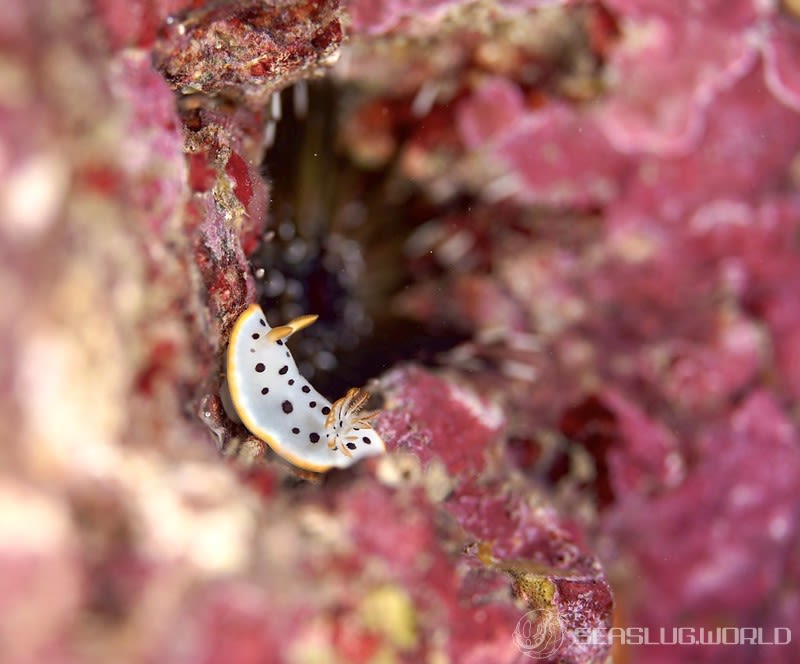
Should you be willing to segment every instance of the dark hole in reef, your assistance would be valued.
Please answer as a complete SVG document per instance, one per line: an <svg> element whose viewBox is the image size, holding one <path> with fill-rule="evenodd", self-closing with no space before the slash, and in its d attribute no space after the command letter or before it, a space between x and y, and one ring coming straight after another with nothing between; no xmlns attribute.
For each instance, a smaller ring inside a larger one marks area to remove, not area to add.
<svg viewBox="0 0 800 664"><path fill-rule="evenodd" d="M589 395L578 403L568 408L562 413L559 424L559 429L564 436L575 444L581 445L591 457L595 465L596 474L592 484L600 508L609 506L614 501L614 495L610 480L608 452L619 443L620 435L617 418L611 409L597 395ZM557 481L569 472L567 459L562 456L552 466L549 473L551 481Z"/></svg>
<svg viewBox="0 0 800 664"><path fill-rule="evenodd" d="M436 329L391 314L391 299L412 281L402 250L407 237L425 219L409 209L408 198L390 192L393 160L382 170L364 170L336 149L339 110L348 103L347 91L326 80L308 84L308 115L300 118L293 110L293 91L283 91L283 117L278 123L275 140L263 163L263 171L271 185L270 224L271 237L250 257L258 282L258 297L271 325L280 325L297 316L310 313L319 315L318 322L294 336L289 343L302 373L329 399L340 398L350 387L362 385L400 361L411 360L434 365L438 355L467 340L466 334L444 326Z"/></svg>

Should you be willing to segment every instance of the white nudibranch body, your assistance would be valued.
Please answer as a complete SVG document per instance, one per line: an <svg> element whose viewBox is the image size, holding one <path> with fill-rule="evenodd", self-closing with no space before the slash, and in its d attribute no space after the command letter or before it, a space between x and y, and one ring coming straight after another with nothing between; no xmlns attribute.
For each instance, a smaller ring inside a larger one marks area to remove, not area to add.
<svg viewBox="0 0 800 664"><path fill-rule="evenodd" d="M230 339L227 356L227 382L233 407L242 422L250 432L268 444L278 454L296 466L319 473L334 467L346 467L361 459L386 452L384 442L370 424L371 415L358 414L369 394L354 388L346 396L332 404L315 390L300 374L292 355L285 342L294 333L313 323L317 316L302 316L284 326L270 328L260 306L252 304L236 320Z"/></svg>

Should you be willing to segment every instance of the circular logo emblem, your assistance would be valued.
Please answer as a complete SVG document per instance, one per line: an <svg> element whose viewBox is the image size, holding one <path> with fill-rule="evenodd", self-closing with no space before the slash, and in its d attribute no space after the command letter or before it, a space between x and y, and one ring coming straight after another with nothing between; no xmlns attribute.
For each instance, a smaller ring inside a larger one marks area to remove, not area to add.
<svg viewBox="0 0 800 664"><path fill-rule="evenodd" d="M557 610L534 609L525 614L517 623L513 636L515 644L523 655L532 659L545 659L555 654L563 644L564 636L561 622Z"/></svg>

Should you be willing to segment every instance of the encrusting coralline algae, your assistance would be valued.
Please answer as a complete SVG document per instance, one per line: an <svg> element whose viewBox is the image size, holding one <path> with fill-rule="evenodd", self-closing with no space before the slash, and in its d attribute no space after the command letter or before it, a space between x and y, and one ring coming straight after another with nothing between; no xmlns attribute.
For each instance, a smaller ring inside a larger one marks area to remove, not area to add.
<svg viewBox="0 0 800 664"><path fill-rule="evenodd" d="M0 429L5 452L0 477L0 569L4 583L0 644L2 661L405 662L522 662L539 653L560 662L795 662L798 645L610 645L581 638L608 628L793 627L799 623L798 574L800 334L800 11L795 1L711 0L678 6L665 0L547 1L338 1L39 0L7 9L0 44L0 341ZM225 354L235 321L256 302L274 327L305 314L321 314L318 322L289 341L300 372L332 403L356 386L374 394L350 393L387 451L322 475L291 466L223 409Z"/></svg>

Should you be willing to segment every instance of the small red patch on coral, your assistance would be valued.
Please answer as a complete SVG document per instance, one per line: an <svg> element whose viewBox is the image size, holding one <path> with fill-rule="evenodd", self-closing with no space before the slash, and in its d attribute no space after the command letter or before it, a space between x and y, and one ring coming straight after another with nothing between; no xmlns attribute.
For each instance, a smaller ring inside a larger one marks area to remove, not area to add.
<svg viewBox="0 0 800 664"><path fill-rule="evenodd" d="M235 193L240 202L247 208L252 198L253 192L252 176L251 171L244 159L234 152L230 156L225 168L226 173L234 179L235 185Z"/></svg>
<svg viewBox="0 0 800 664"><path fill-rule="evenodd" d="M514 466L523 470L533 470L541 457L541 449L540 444L533 439L529 438L511 437L507 443L509 457Z"/></svg>
<svg viewBox="0 0 800 664"><path fill-rule="evenodd" d="M149 356L134 381L135 390L146 395L152 395L155 384L161 376L171 376L172 369L171 365L177 354L177 350L176 343L171 340L163 340L159 342L155 342L151 348Z"/></svg>
<svg viewBox="0 0 800 664"><path fill-rule="evenodd" d="M124 177L123 173L107 166L99 167L94 167L90 165L86 165L76 173L77 185L99 194L108 195L113 195L119 193L119 189L122 185Z"/></svg>
<svg viewBox="0 0 800 664"><path fill-rule="evenodd" d="M341 42L343 35L340 23L336 22L322 28L311 40L311 44L317 49L323 51L327 51L332 47L336 47Z"/></svg>
<svg viewBox="0 0 800 664"><path fill-rule="evenodd" d="M217 172L208 162L208 154L205 152L196 152L187 155L187 160L189 168L189 185L192 190L198 192L205 192L213 189L217 176Z"/></svg>
<svg viewBox="0 0 800 664"><path fill-rule="evenodd" d="M616 416L598 397L591 395L581 402L567 409L562 415L559 425L562 434L571 441L581 446L593 459L595 467L595 476L592 484L598 503L603 507L612 502L614 497L609 478L607 457L610 449L618 439Z"/></svg>
<svg viewBox="0 0 800 664"><path fill-rule="evenodd" d="M619 26L616 17L604 6L599 3L589 7L589 14L587 22L587 28L589 37L593 52L603 58L606 57L619 38Z"/></svg>
<svg viewBox="0 0 800 664"><path fill-rule="evenodd" d="M265 499L271 497L275 494L277 486L277 478L273 469L265 465L257 465L242 472L242 476L243 482L260 496Z"/></svg>
<svg viewBox="0 0 800 664"><path fill-rule="evenodd" d="M333 620L331 640L336 652L343 661L350 662L354 664L367 664L373 661L381 646L381 639L377 634L366 631L363 626L358 624L351 613L343 612Z"/></svg>

